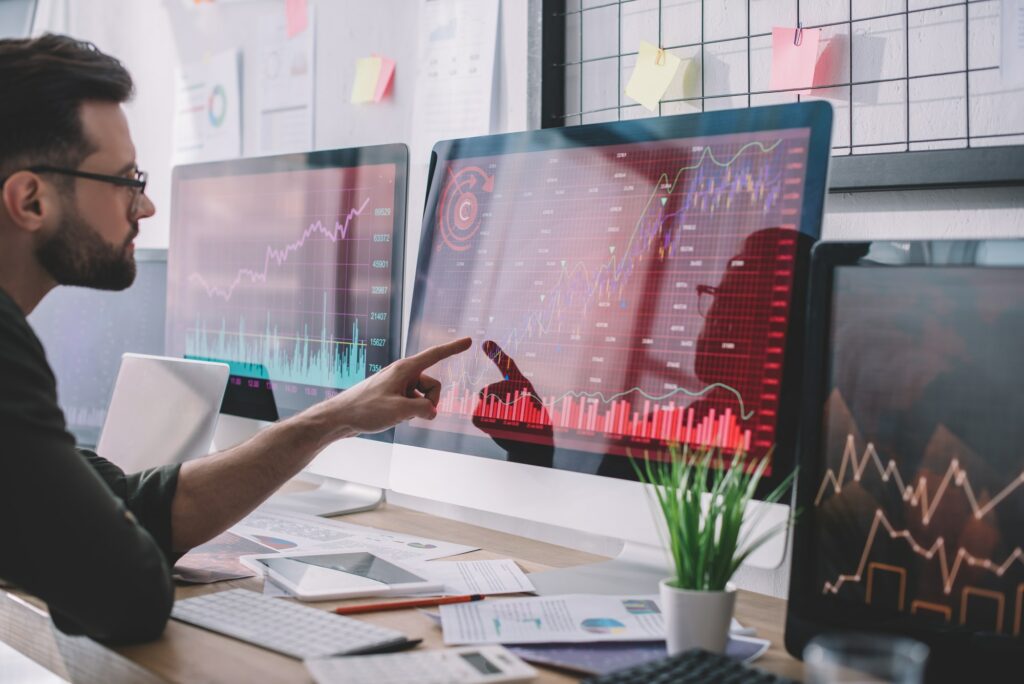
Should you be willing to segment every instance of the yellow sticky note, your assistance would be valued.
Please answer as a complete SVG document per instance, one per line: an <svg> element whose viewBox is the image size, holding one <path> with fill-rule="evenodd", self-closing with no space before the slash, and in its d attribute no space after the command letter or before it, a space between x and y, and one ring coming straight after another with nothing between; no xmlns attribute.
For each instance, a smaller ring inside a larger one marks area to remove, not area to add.
<svg viewBox="0 0 1024 684"><path fill-rule="evenodd" d="M380 57L368 57L357 59L356 72L351 94L351 102L357 104L373 102L381 69L382 61Z"/></svg>
<svg viewBox="0 0 1024 684"><path fill-rule="evenodd" d="M646 41L641 41L638 56L633 72L624 93L651 111L655 111L660 101L680 66L681 59Z"/></svg>

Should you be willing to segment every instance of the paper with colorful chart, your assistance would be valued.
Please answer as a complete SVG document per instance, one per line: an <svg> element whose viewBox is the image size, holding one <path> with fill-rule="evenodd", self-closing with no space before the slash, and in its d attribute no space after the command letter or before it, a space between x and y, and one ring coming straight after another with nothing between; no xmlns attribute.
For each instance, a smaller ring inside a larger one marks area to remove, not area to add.
<svg viewBox="0 0 1024 684"><path fill-rule="evenodd" d="M229 50L197 61L184 64L175 70L175 96L173 164L180 164L234 158L241 155L241 106L238 50Z"/></svg>
<svg viewBox="0 0 1024 684"><path fill-rule="evenodd" d="M573 643L615 641L656 641L665 639L664 623L657 595L617 596L581 594L549 597L492 600L446 605L440 608L445 645L494 643L509 644L544 643Z"/></svg>

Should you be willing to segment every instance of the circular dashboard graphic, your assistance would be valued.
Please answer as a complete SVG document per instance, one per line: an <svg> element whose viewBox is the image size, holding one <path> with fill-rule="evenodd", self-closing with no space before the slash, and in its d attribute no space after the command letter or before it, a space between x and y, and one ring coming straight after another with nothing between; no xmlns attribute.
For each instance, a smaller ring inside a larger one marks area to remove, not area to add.
<svg viewBox="0 0 1024 684"><path fill-rule="evenodd" d="M217 84L212 90L208 99L207 107L210 124L214 127L218 127L222 125L226 117L228 105L227 104L226 93L222 85Z"/></svg>
<svg viewBox="0 0 1024 684"><path fill-rule="evenodd" d="M494 188L494 175L488 175L478 166L464 168L454 173L449 169L438 208L437 222L444 243L454 251L464 251L468 249L472 239L478 233L482 221L481 206L481 194L492 193Z"/></svg>

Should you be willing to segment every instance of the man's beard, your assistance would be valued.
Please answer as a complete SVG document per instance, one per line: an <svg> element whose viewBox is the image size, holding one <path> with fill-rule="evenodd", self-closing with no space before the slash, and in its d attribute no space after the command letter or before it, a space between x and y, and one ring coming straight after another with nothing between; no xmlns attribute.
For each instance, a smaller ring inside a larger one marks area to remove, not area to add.
<svg viewBox="0 0 1024 684"><path fill-rule="evenodd" d="M132 284L136 276L136 266L133 255L129 250L129 245L138 233L138 223L133 221L133 231L122 245L116 246L107 243L102 236L72 211L65 211L65 218L54 235L36 248L36 256L41 264L58 284L88 287L105 290L124 290Z"/></svg>

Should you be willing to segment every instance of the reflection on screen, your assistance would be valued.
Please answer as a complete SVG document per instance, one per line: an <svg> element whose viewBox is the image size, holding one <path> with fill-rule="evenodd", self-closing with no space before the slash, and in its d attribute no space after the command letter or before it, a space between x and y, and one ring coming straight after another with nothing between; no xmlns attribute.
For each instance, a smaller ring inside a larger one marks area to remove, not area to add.
<svg viewBox="0 0 1024 684"><path fill-rule="evenodd" d="M467 653L460 653L459 656L479 673L483 675L497 674L501 674L502 670L494 664L479 652L471 652Z"/></svg>
<svg viewBox="0 0 1024 684"><path fill-rule="evenodd" d="M814 505L818 585L823 594L864 606L870 613L918 624L1021 636L1024 591L1024 452L1021 448L1024 365L1020 344L1024 336L1024 282L1020 268L913 267L887 268L838 267L835 276L829 385L822 442L824 471L817 476Z"/></svg>
<svg viewBox="0 0 1024 684"><path fill-rule="evenodd" d="M187 358L227 362L230 366L229 397L242 402L243 410L224 410L270 420L290 415L359 382L388 363L392 240L394 230L395 164L181 179L175 189L169 282L168 353Z"/></svg>
<svg viewBox="0 0 1024 684"><path fill-rule="evenodd" d="M409 352L461 335L473 336L477 348L436 368L445 386L437 419L398 429L399 441L533 464L628 475L627 453L664 453L670 443L765 455L774 443L807 158L808 129L785 130L549 150L489 157L442 160L435 172L426 213Z"/></svg>
<svg viewBox="0 0 1024 684"><path fill-rule="evenodd" d="M292 556L284 558L267 558L259 559L262 563L298 583L304 574L304 566L314 566L343 573L355 575L390 585L423 582L423 578L413 574L373 554L366 552L355 552L351 553L324 554L305 556Z"/></svg>

